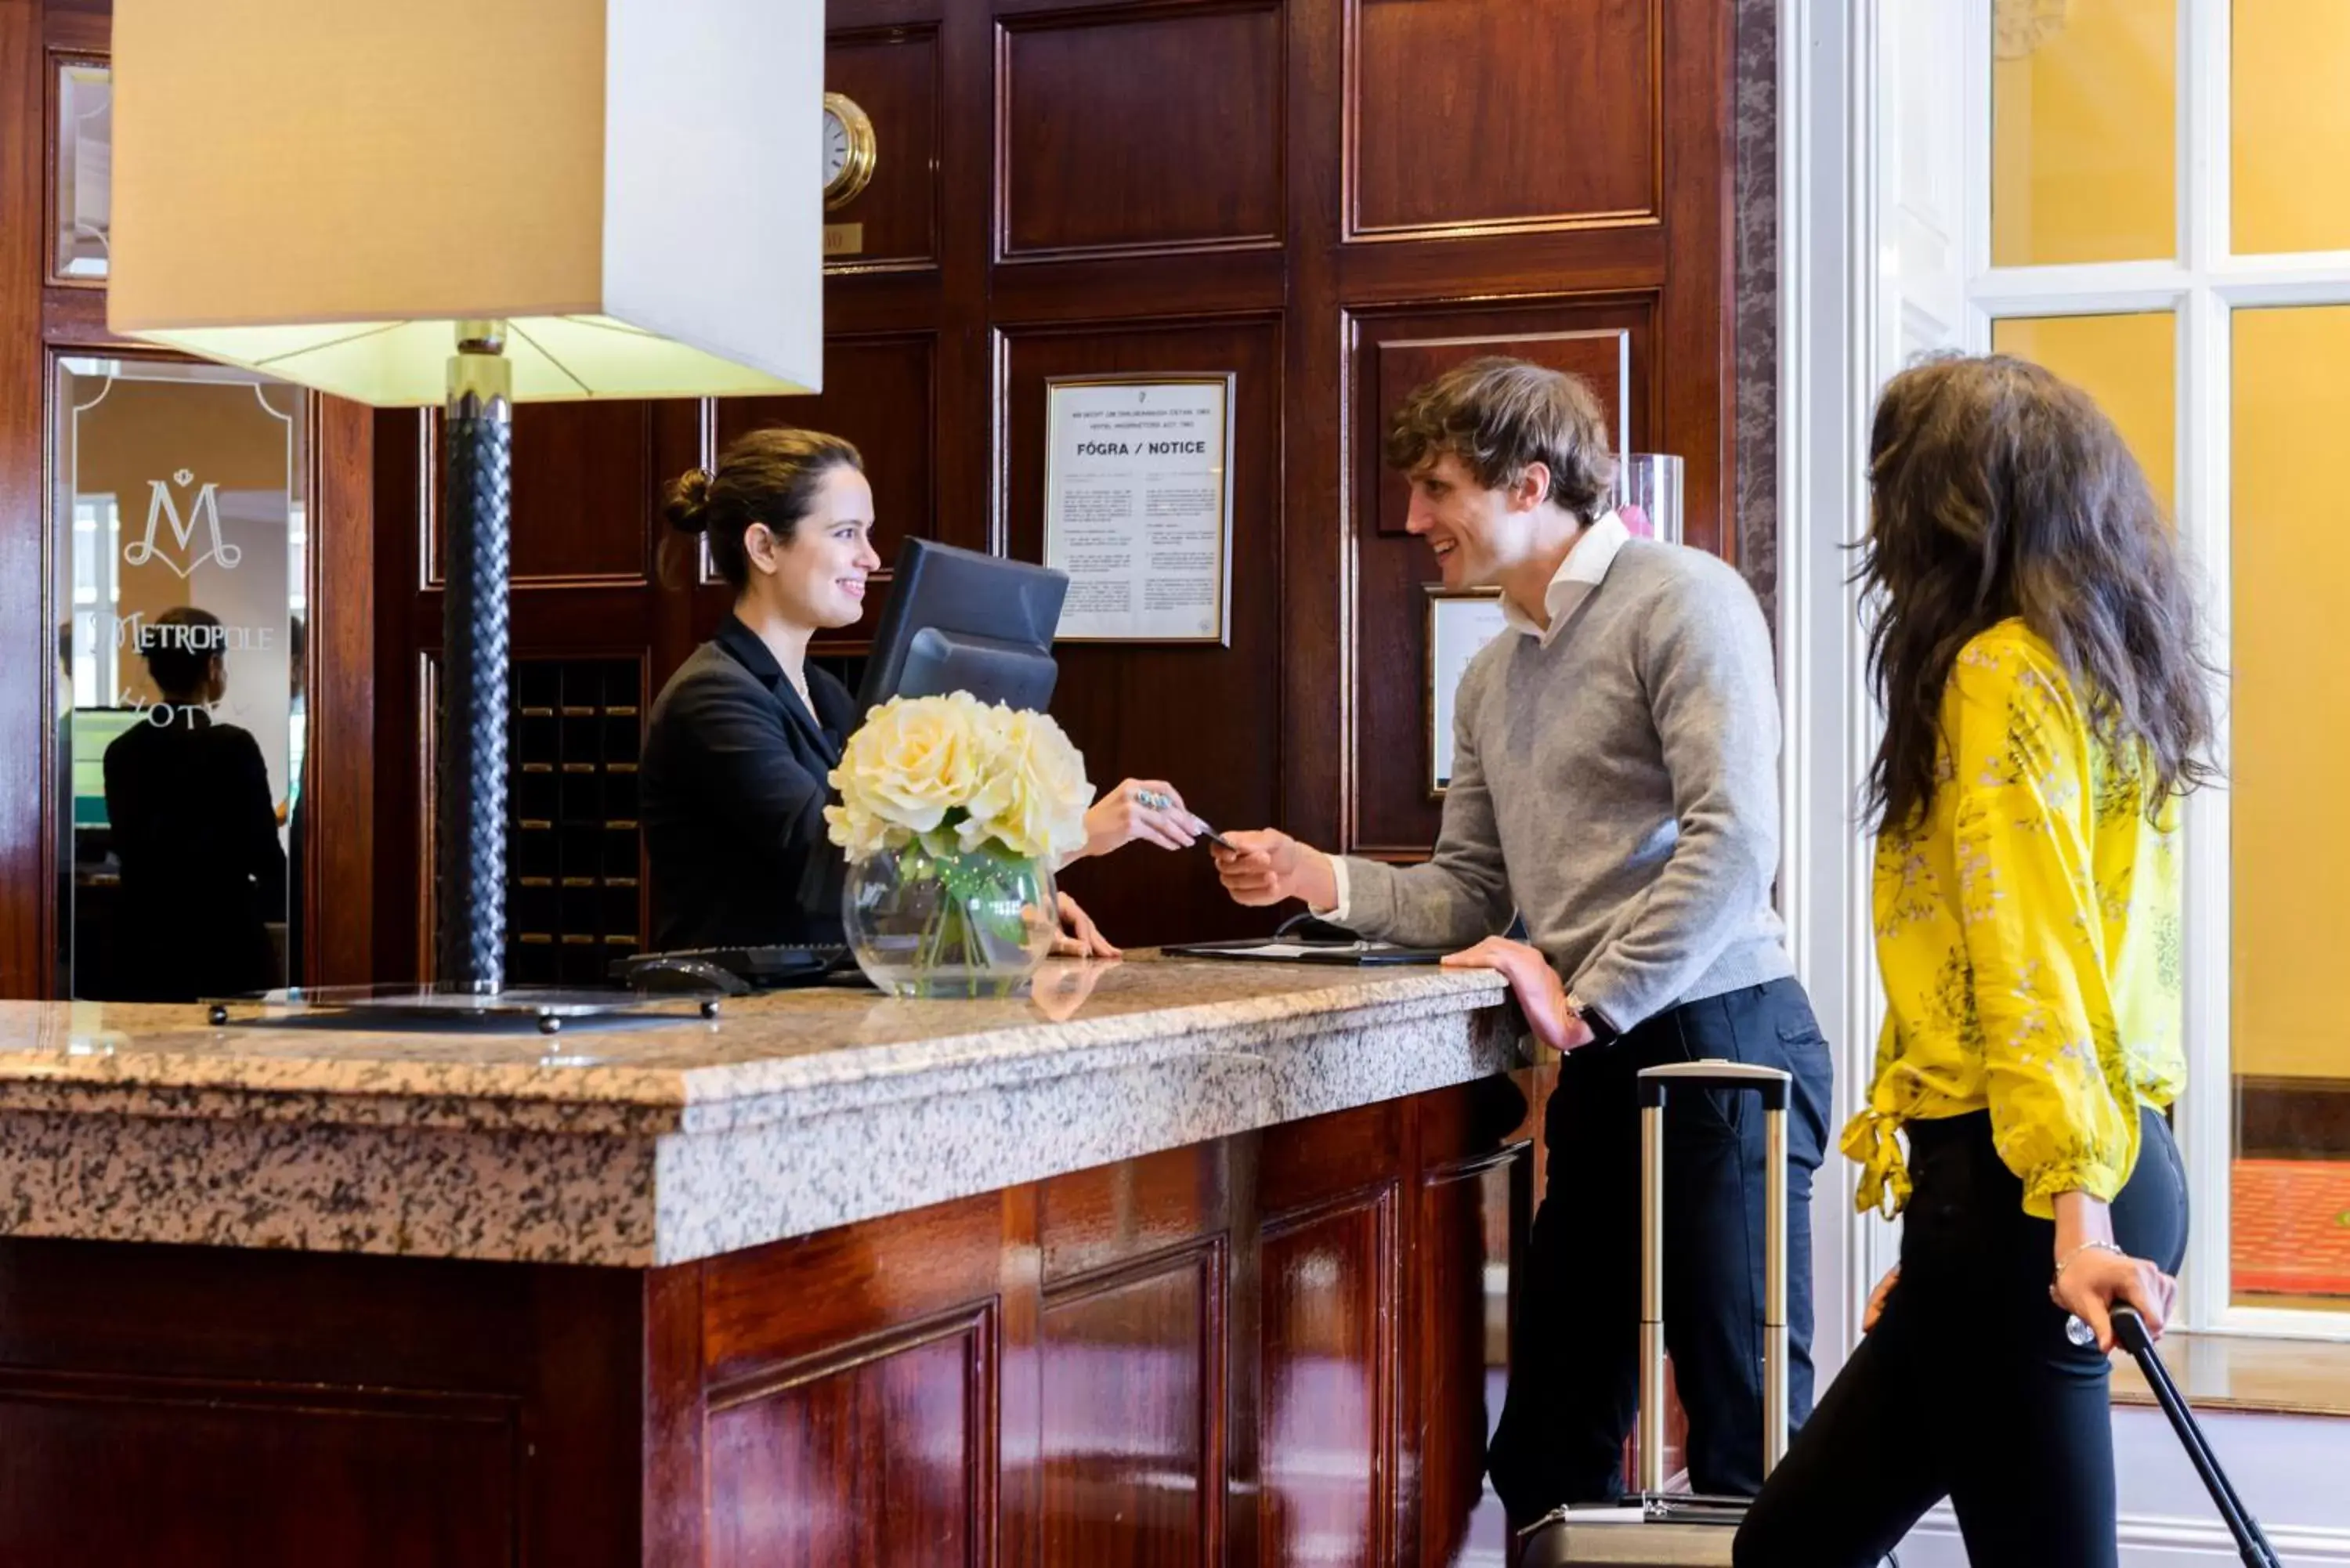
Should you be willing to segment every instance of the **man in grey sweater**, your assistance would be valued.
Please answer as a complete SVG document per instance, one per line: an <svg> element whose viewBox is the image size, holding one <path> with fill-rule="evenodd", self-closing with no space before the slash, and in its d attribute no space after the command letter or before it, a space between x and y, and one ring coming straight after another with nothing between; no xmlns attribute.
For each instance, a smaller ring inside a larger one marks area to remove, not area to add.
<svg viewBox="0 0 2350 1568"><path fill-rule="evenodd" d="M1456 695L1455 758L1434 857L1414 867L1326 855L1275 831L1232 834L1216 859L1226 888L1244 905L1300 898L1323 917L1378 940L1467 950L1446 961L1504 972L1539 1040L1565 1054L1547 1116L1548 1192L1534 1223L1505 1408L1488 1456L1492 1480L1515 1525L1559 1505L1618 1496L1623 1446L1635 1413L1638 1303L1638 1070L1661 1063L1714 1057L1790 1069L1789 1293L1791 1418L1800 1422L1812 1403L1809 1190L1826 1140L1831 1059L1789 961L1771 897L1777 856L1777 707L1769 637L1754 597L1731 567L1706 554L1635 537L1606 504L1615 475L1601 407L1579 379L1521 361L1482 358L1413 392L1388 431L1386 458L1412 485L1408 528L1432 546L1446 587L1498 587L1508 629L1471 661ZM1749 1097L1703 1095L1668 1103L1665 1334L1690 1426L1688 1459L1696 1490L1745 1496L1761 1487L1763 1178L1762 1117ZM1515 912L1532 944L1501 937Z"/></svg>

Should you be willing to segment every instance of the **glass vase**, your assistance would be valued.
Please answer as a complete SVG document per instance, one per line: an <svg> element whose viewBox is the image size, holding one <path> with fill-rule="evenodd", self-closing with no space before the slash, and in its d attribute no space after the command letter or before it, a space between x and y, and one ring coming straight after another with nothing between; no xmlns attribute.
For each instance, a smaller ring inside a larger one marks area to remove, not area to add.
<svg viewBox="0 0 2350 1568"><path fill-rule="evenodd" d="M937 853L919 841L864 857L849 865L843 896L846 938L867 978L889 995L920 998L1010 997L1024 994L1034 971L1050 950L1057 927L1056 891L1047 865L987 849Z"/></svg>

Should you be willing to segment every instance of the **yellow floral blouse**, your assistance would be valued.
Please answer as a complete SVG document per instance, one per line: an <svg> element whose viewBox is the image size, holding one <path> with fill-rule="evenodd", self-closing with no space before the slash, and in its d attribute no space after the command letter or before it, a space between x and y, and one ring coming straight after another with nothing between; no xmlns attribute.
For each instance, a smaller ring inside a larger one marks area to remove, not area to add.
<svg viewBox="0 0 2350 1568"><path fill-rule="evenodd" d="M1974 637L1958 655L1943 700L1937 791L1922 827L1879 836L1874 870L1874 930L1889 1008L1867 1106L1844 1131L1843 1151L1864 1165L1859 1208L1898 1211L1911 1183L1895 1131L1905 1121L1990 1109L1998 1153L2022 1181L2026 1212L2048 1218L2054 1195L2076 1189L2110 1200L2126 1181L2138 1154L2139 1106L2170 1104L2182 1083L2177 801L2148 823L2142 791L2152 782L2135 758L2116 758L2093 738L2082 705L2050 646L2013 618Z"/></svg>

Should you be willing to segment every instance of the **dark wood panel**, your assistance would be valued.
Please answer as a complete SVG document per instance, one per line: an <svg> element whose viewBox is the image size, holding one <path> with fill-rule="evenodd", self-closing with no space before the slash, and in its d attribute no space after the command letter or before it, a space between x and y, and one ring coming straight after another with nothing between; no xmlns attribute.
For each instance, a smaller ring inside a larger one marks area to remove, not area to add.
<svg viewBox="0 0 2350 1568"><path fill-rule="evenodd" d="M426 1561L456 1568L518 1563L519 1412L512 1404L206 1383L163 1384L111 1377L66 1378L0 1371L0 1557L17 1564L172 1563L178 1568L241 1568L259 1563L318 1563L392 1568ZM302 1499L298 1511L283 1507L288 1496Z"/></svg>
<svg viewBox="0 0 2350 1568"><path fill-rule="evenodd" d="M1049 1568L1090 1568L1110 1563L1153 1568L1219 1563L1223 1523L1224 1248L1213 1242L1047 1295L1041 1323L1042 1438L1040 1459L1043 1510L1040 1563Z"/></svg>
<svg viewBox="0 0 2350 1568"><path fill-rule="evenodd" d="M639 1563L641 1343L637 1277L620 1271L187 1247L17 1240L0 1246L0 1553L9 1563L559 1563L609 1568Z"/></svg>
<svg viewBox="0 0 2350 1568"><path fill-rule="evenodd" d="M106 323L106 296L102 286L86 283L49 285L43 295L40 330L44 338L52 348L97 349L116 348L153 352L152 346L116 336Z"/></svg>
<svg viewBox="0 0 2350 1568"><path fill-rule="evenodd" d="M721 1568L828 1568L842 1563L976 1565L991 1559L985 1499L994 1467L986 1438L993 1417L989 1386L993 1313L983 1310L946 1325L862 1346L842 1360L801 1371L776 1384L712 1402L707 1436L710 1562Z"/></svg>
<svg viewBox="0 0 2350 1568"><path fill-rule="evenodd" d="M1463 225L1554 226L1574 223L1656 221L1661 200L1658 74L1661 44L1656 0L1354 0L1356 79L1347 96L1354 147L1351 215L1356 234L1429 233Z"/></svg>
<svg viewBox="0 0 2350 1568"><path fill-rule="evenodd" d="M860 248L827 258L827 271L935 266L940 253L941 103L941 57L938 27L931 25L831 35L827 37L825 71L827 89L844 93L864 109L874 126L877 153L871 182L847 204L826 212L827 224L856 224L860 231Z"/></svg>
<svg viewBox="0 0 2350 1568"><path fill-rule="evenodd" d="M1423 318L1417 329L1388 319L1365 322L1366 348L1371 362L1364 380L1367 403L1358 464L1357 496L1372 495L1377 533L1392 537L1407 535L1409 487L1404 476L1385 466L1378 448L1391 418L1413 390L1468 359L1503 354L1581 377L1601 399L1615 451L1630 451L1628 413L1631 401L1631 328L1627 326L1570 327L1549 331L1497 330L1490 321L1467 321L1457 317Z"/></svg>
<svg viewBox="0 0 2350 1568"><path fill-rule="evenodd" d="M2236 1100L2237 1158L2342 1158L2350 1156L2350 1085L2341 1078L2323 1079L2238 1075L2232 1081Z"/></svg>
<svg viewBox="0 0 2350 1568"><path fill-rule="evenodd" d="M375 420L370 409L343 400L313 396L311 450L314 466L306 706L307 781L298 807L305 926L302 981L312 985L363 983L373 977L375 780L375 534L372 480Z"/></svg>
<svg viewBox="0 0 2350 1568"><path fill-rule="evenodd" d="M1394 1170L1403 1158L1401 1107L1394 1102L1384 1102L1285 1126L1262 1140L1258 1156L1256 1196L1260 1208L1268 1214L1284 1214L1321 1207L1341 1197L1359 1197L1366 1174Z"/></svg>
<svg viewBox="0 0 2350 1568"><path fill-rule="evenodd" d="M1523 1144L1476 1160L1436 1169L1422 1179L1414 1254L1405 1268L1414 1294L1406 1314L1418 1334L1406 1376L1419 1399L1416 1449L1420 1463L1415 1477L1419 1549L1415 1560L1425 1568L1445 1568L1471 1553L1497 1561L1506 1549L1506 1524L1499 1501L1486 1490L1482 1475L1485 1447L1507 1386L1511 1239L1523 1234L1531 1217L1531 1150Z"/></svg>
<svg viewBox="0 0 2350 1568"><path fill-rule="evenodd" d="M523 404L515 409L512 441L513 487L511 575L515 589L608 585L638 587L647 587L659 482L653 465L651 404L637 400ZM436 449L431 478L432 497L424 585L436 587L442 581L441 554L446 518L441 497L442 459Z"/></svg>
<svg viewBox="0 0 2350 1568"><path fill-rule="evenodd" d="M705 1270L699 1262L650 1271L640 1276L643 1305L643 1468L639 1481L642 1501L642 1568L672 1563L701 1564L706 1561L705 1425L702 1288Z"/></svg>
<svg viewBox="0 0 2350 1568"><path fill-rule="evenodd" d="M1658 365L1670 369L1658 383L1662 416L1649 450L1677 453L1685 459L1685 543L1737 563L1737 530L1727 522L1733 459L1731 408L1735 400L1732 238L1727 223L1733 153L1731 95L1728 83L1733 8L1708 0L1664 0L1666 21L1663 90L1671 110L1665 144L1666 219L1673 260L1660 313Z"/></svg>
<svg viewBox="0 0 2350 1568"><path fill-rule="evenodd" d="M1220 1231L1232 1222L1228 1144L1210 1142L1050 1179L1043 1184L1039 1224L1042 1277L1049 1289L1076 1275L1097 1272Z"/></svg>
<svg viewBox="0 0 2350 1568"><path fill-rule="evenodd" d="M1551 294L1565 288L1584 294L1656 289L1664 286L1673 246L1665 230L1646 225L1499 234L1470 230L1437 242L1359 244L1342 246L1333 259L1340 300L1349 306L1380 304L1409 299L1437 300Z"/></svg>
<svg viewBox="0 0 2350 1568"><path fill-rule="evenodd" d="M1194 810L1220 827L1260 825L1274 819L1282 745L1281 714L1267 694L1283 659L1280 563L1281 332L1275 320L1252 319L1172 324L1125 323L1091 328L1024 328L1005 333L1006 528L1010 556L1041 559L1046 378L1087 373L1235 372L1230 645L1063 644L1052 711L1082 752L1097 790L1129 776L1169 780ZM1074 865L1063 880L1115 942L1135 944L1266 930L1266 913L1241 910L1223 894L1206 853L1136 846L1108 859Z"/></svg>
<svg viewBox="0 0 2350 1568"><path fill-rule="evenodd" d="M936 335L928 333L868 337L833 337L827 340L823 393L809 397L714 400L717 450L748 431L777 424L816 429L843 437L858 446L875 497L875 545L885 564L894 562L906 537L935 538L938 499L935 452L939 437ZM812 646L819 654L860 653L869 646L871 618L884 601L889 575L886 564L868 599L872 611L856 626L819 636Z"/></svg>
<svg viewBox="0 0 2350 1568"><path fill-rule="evenodd" d="M1345 0L1287 0L1291 34L1286 89L1296 110L1287 119L1290 308L1296 328L1285 334L1283 491L1284 658L1267 695L1277 692L1283 714L1282 826L1311 844L1338 849L1351 836L1347 739L1352 721L1347 682L1353 665L1349 566L1353 523L1347 512L1345 455L1349 422L1343 392L1347 372L1337 262L1342 249L1344 186Z"/></svg>
<svg viewBox="0 0 2350 1568"><path fill-rule="evenodd" d="M47 615L42 532L47 364L39 330L44 236L32 216L42 211L44 179L42 11L36 0L0 0L0 209L12 216L0 229L0 734L9 738L0 748L0 996L36 997L50 994L54 980L54 923L46 782L55 763L50 684L57 660L57 629Z"/></svg>
<svg viewBox="0 0 2350 1568"><path fill-rule="evenodd" d="M1653 301L1602 298L1364 314L1354 320L1353 407L1361 438L1355 448L1355 515L1377 525L1357 536L1356 590L1357 656L1352 849L1388 855L1420 855L1435 843L1441 801L1430 791L1428 587L1439 577L1425 543L1402 532L1409 494L1404 479L1380 462L1378 448L1387 418L1413 387L1454 364L1481 354L1507 353L1586 376L1634 450L1642 450L1655 427Z"/></svg>
<svg viewBox="0 0 2350 1568"><path fill-rule="evenodd" d="M50 47L96 53L105 51L110 44L111 12L113 0L46 0L46 38Z"/></svg>
<svg viewBox="0 0 2350 1568"><path fill-rule="evenodd" d="M1184 249L1279 244L1283 227L1283 13L1277 5L1151 7L1143 11L1006 23L1001 49L1002 254L1006 259L1093 251Z"/></svg>
<svg viewBox="0 0 2350 1568"><path fill-rule="evenodd" d="M1259 1562L1301 1568L1381 1565L1393 1561L1389 1535L1395 1511L1393 1325L1400 1287L1395 1255L1394 1189L1383 1186L1365 1196L1267 1220L1260 1240L1262 1370L1259 1449L1263 1458Z"/></svg>
<svg viewBox="0 0 2350 1568"><path fill-rule="evenodd" d="M1148 317L1167 313L1171 301L1177 301L1187 317L1231 317L1275 314L1283 307L1287 289L1283 253L1267 249L1202 252L1176 258L1118 256L1034 261L996 270L991 287L991 310L996 323L1005 327L1055 322L1090 322Z"/></svg>
<svg viewBox="0 0 2350 1568"><path fill-rule="evenodd" d="M814 1355L845 1339L963 1309L996 1293L1001 1241L999 1205L991 1197L931 1207L872 1225L846 1227L709 1261L704 1268L702 1350L706 1377L722 1383L754 1377L775 1365Z"/></svg>
<svg viewBox="0 0 2350 1568"><path fill-rule="evenodd" d="M950 0L827 0L825 10L827 26L833 29L861 28L870 29L940 22Z"/></svg>
<svg viewBox="0 0 2350 1568"><path fill-rule="evenodd" d="M429 973L430 941L424 938L421 890L430 876L423 716L428 711L420 684L424 649L440 643L437 624L426 637L420 634L426 611L437 620L441 596L418 591L423 574L420 532L433 415L423 410L378 410L373 411L376 625L373 678L376 746L373 949L372 980L382 981L421 980Z"/></svg>

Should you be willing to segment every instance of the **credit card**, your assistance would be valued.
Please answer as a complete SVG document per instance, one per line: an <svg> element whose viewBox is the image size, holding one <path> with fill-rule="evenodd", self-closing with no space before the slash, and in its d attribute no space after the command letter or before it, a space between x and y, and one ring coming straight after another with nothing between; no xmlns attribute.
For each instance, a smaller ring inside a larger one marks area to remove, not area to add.
<svg viewBox="0 0 2350 1568"><path fill-rule="evenodd" d="M1195 815L1191 819L1196 831L1201 838L1217 847L1229 852L1237 852L1235 846L1201 818Z"/></svg>

